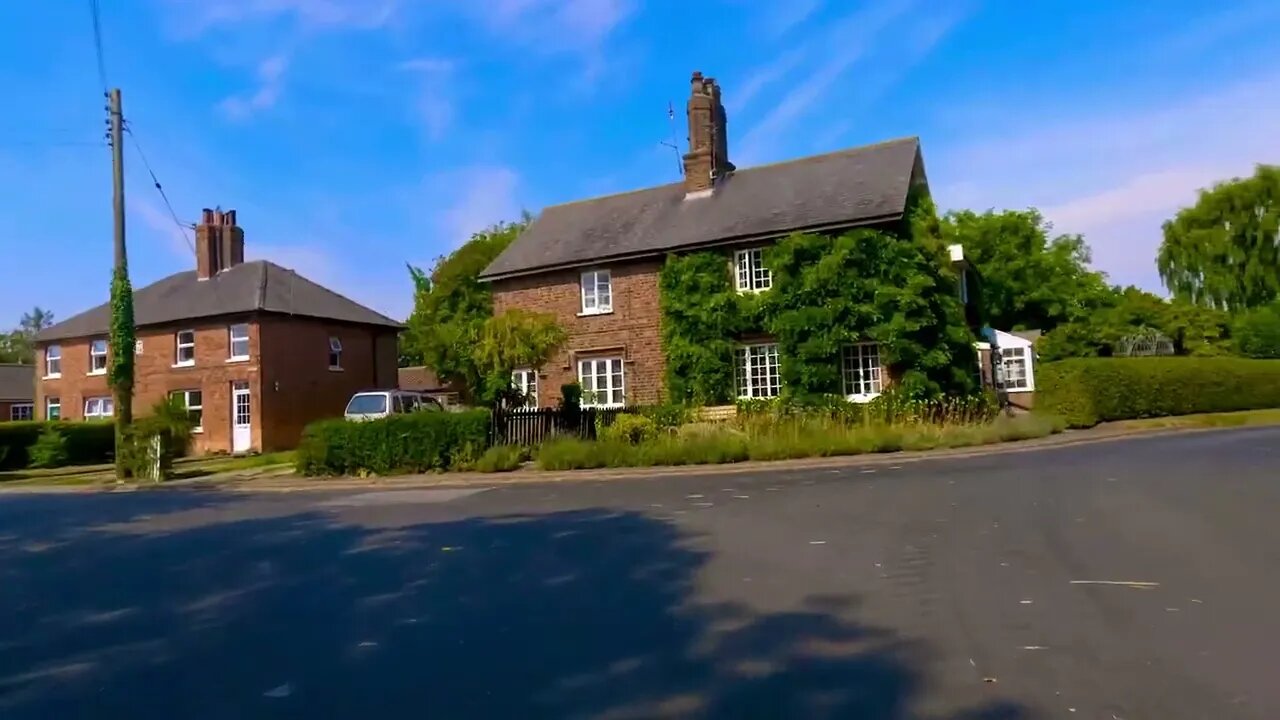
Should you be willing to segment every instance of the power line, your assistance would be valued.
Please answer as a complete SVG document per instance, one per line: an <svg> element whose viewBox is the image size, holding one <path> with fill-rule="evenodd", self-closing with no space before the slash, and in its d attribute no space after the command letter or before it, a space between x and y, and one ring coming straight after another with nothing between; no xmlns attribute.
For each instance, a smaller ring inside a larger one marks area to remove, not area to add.
<svg viewBox="0 0 1280 720"><path fill-rule="evenodd" d="M124 125L125 132L130 138L136 150L152 180L155 188L159 193L171 217L182 234L193 254L196 252L194 242L188 234L188 226L182 223L176 213L161 184L151 166L130 124L126 121Z"/></svg>
<svg viewBox="0 0 1280 720"><path fill-rule="evenodd" d="M89 0L89 7L92 20L97 66L100 81L105 96L108 86L103 47L99 5L98 0Z"/></svg>

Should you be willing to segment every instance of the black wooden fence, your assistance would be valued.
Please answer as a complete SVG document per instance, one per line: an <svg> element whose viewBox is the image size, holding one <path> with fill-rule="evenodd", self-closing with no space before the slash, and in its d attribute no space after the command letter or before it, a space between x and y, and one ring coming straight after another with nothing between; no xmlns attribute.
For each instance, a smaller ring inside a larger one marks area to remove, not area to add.
<svg viewBox="0 0 1280 720"><path fill-rule="evenodd" d="M491 416L490 436L492 445L512 445L533 446L555 437L573 437L589 440L595 440L598 424L610 425L620 412L624 412L623 408L583 408L573 412L562 408L531 408L527 409L495 409Z"/></svg>

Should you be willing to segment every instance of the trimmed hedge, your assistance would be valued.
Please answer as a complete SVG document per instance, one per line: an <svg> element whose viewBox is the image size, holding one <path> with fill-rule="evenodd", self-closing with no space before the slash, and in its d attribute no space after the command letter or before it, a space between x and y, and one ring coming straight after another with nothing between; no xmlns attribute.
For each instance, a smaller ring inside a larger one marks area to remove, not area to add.
<svg viewBox="0 0 1280 720"><path fill-rule="evenodd" d="M1036 368L1036 407L1063 417L1070 427L1089 427L1105 421L1199 413L1236 411L1280 407L1280 360L1260 360L1224 357L1147 357L1143 358L1081 358L1045 363Z"/></svg>
<svg viewBox="0 0 1280 720"><path fill-rule="evenodd" d="M98 464L111 462L114 454L114 424L109 421L77 422L62 421L22 421L0 423L0 470L26 468L30 462L30 450L46 427L53 426L66 440L67 464L72 465Z"/></svg>
<svg viewBox="0 0 1280 720"><path fill-rule="evenodd" d="M490 416L484 409L461 412L440 412L426 411L363 422L355 422L339 419L321 421L307 426L297 452L296 469L302 475L356 475L406 473L446 470L454 466L474 462L488 447Z"/></svg>

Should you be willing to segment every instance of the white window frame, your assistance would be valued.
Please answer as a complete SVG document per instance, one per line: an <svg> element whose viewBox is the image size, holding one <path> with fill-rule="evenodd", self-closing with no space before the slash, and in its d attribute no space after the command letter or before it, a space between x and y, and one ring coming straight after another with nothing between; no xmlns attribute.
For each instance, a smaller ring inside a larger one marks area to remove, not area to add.
<svg viewBox="0 0 1280 720"><path fill-rule="evenodd" d="M607 314L612 312L612 294L611 271L607 269L596 269L581 273L580 280L581 310L580 315L588 315Z"/></svg>
<svg viewBox="0 0 1280 720"><path fill-rule="evenodd" d="M625 405L625 365L621 356L585 358L578 360L578 379L583 392L581 406L603 408L621 407ZM602 388L600 380L605 381Z"/></svg>
<svg viewBox="0 0 1280 720"><path fill-rule="evenodd" d="M878 342L863 342L844 346L841 353L841 369L842 389L847 399L853 402L867 402L877 397L883 392L884 378L883 363Z"/></svg>
<svg viewBox="0 0 1280 720"><path fill-rule="evenodd" d="M34 420L34 403L15 403L10 406L10 421L17 422Z"/></svg>
<svg viewBox="0 0 1280 720"><path fill-rule="evenodd" d="M229 355L228 362L240 362L250 360L250 338L249 325L246 323L233 324L228 326L229 350ZM244 347L244 354L237 354L236 349L237 343L243 343ZM243 337L237 336L237 330L243 329Z"/></svg>
<svg viewBox="0 0 1280 720"><path fill-rule="evenodd" d="M1035 390L1032 349L1029 345L1024 347L1012 346L995 349L999 353L1000 365L1000 371L996 386L1007 392L1031 392ZM1021 362L1022 371L1019 377L1015 378L1013 371Z"/></svg>
<svg viewBox="0 0 1280 720"><path fill-rule="evenodd" d="M201 389L188 389L186 390L175 390L170 393L170 398L181 398L184 407L188 413L189 418L193 410L199 412L199 418L192 427L191 431L194 433L203 433L203 394ZM199 394L200 403L192 405L191 398L192 393Z"/></svg>
<svg viewBox="0 0 1280 720"><path fill-rule="evenodd" d="M95 339L90 341L89 348L89 358L90 358L88 375L102 375L106 373L109 365L109 342L105 339ZM99 361L101 361L101 368L96 367ZM101 344L101 353L96 349Z"/></svg>
<svg viewBox="0 0 1280 720"><path fill-rule="evenodd" d="M195 365L196 357L196 350L195 352L196 340L195 331L191 329L177 331L175 335L175 358L174 367L189 367ZM183 334L188 334L190 338L189 342L183 342ZM186 359L183 358L184 350L189 350L190 357Z"/></svg>
<svg viewBox="0 0 1280 720"><path fill-rule="evenodd" d="M110 396L85 397L84 406L84 414L83 416L86 421L95 419L102 420L114 417L114 399ZM109 411L106 409L110 407Z"/></svg>
<svg viewBox="0 0 1280 720"><path fill-rule="evenodd" d="M328 339L329 349L328 362L330 371L339 371L343 369L341 364L342 352L342 347L341 340L335 336L330 336Z"/></svg>
<svg viewBox="0 0 1280 720"><path fill-rule="evenodd" d="M60 344L53 344L46 347L45 352L45 379L53 379L61 377L61 365L62 353ZM55 372L52 364L56 362L57 367Z"/></svg>
<svg viewBox="0 0 1280 720"><path fill-rule="evenodd" d="M772 288L772 273L763 263L763 248L750 248L736 251L734 256L736 288L738 292L748 292L757 293L766 291Z"/></svg>
<svg viewBox="0 0 1280 720"><path fill-rule="evenodd" d="M513 388L520 391L524 399L523 404L519 407L526 408L535 408L539 407L538 398L538 390L537 371L529 368L521 368L512 372L512 382Z"/></svg>
<svg viewBox="0 0 1280 720"><path fill-rule="evenodd" d="M735 382L738 399L765 399L778 397L782 386L780 372L780 357L777 343L758 343L738 347L735 351Z"/></svg>
<svg viewBox="0 0 1280 720"><path fill-rule="evenodd" d="M45 399L45 421L62 420L61 411L60 396L47 396ZM57 417L53 417L52 414L55 409L57 410Z"/></svg>

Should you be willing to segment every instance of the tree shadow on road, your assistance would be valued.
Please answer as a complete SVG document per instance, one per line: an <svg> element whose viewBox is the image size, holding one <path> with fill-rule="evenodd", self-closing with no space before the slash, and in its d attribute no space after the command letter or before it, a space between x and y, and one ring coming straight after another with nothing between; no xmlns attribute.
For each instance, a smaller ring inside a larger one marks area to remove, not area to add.
<svg viewBox="0 0 1280 720"><path fill-rule="evenodd" d="M188 527L168 525L164 531L84 534L50 549L34 553L12 545L0 549L6 585L0 588L0 716L8 718L411 718L664 717L1021 720L1033 715L1021 706L999 702L928 715L917 708L926 688L927 649L892 632L854 622L856 600L836 597L814 598L798 611L762 614L741 605L699 601L695 582L707 555L673 525L638 513L585 510L532 516L486 517L379 528L348 522L326 512L231 520L194 515Z"/></svg>

